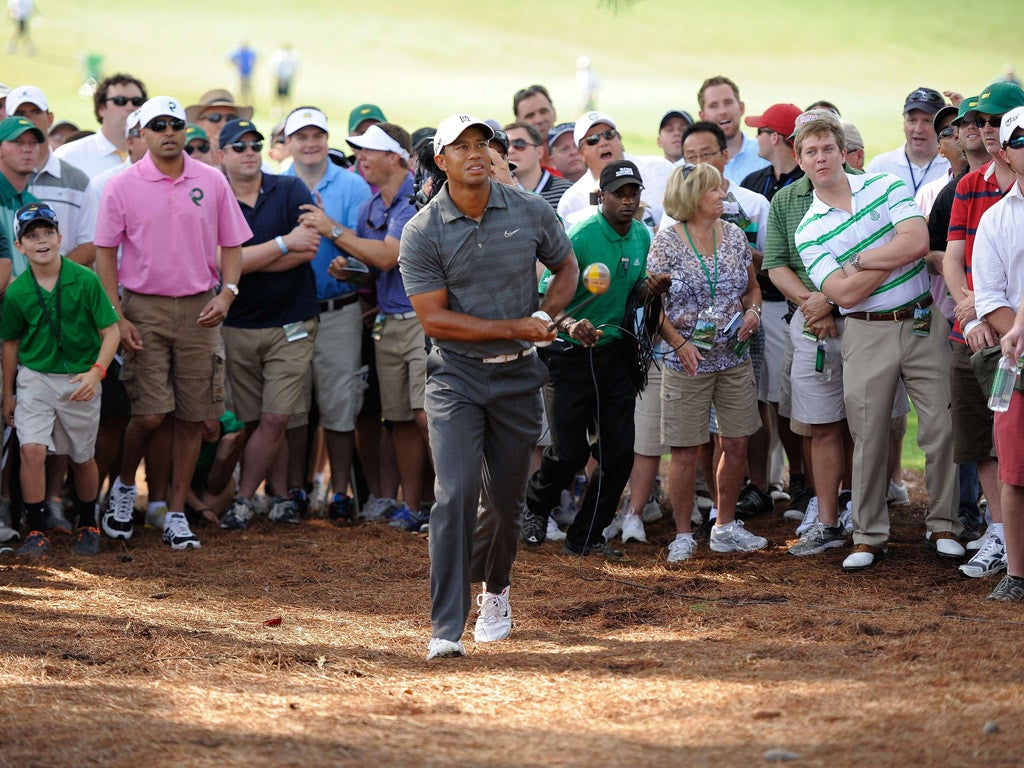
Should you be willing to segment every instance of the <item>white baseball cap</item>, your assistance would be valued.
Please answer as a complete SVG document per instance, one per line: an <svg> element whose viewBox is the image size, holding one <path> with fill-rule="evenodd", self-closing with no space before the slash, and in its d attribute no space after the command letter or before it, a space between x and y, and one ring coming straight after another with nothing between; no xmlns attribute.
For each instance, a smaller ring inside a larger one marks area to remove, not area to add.
<svg viewBox="0 0 1024 768"><path fill-rule="evenodd" d="M578 146L592 126L596 124L603 123L607 124L612 128L616 128L614 121L606 113L595 111L591 111L578 118L575 124L573 135L575 144Z"/></svg>
<svg viewBox="0 0 1024 768"><path fill-rule="evenodd" d="M1000 127L1000 144L1005 145L1010 139L1014 131L1018 128L1024 128L1024 107L1018 107L1006 113L1003 117Z"/></svg>
<svg viewBox="0 0 1024 768"><path fill-rule="evenodd" d="M435 155L440 154L443 148L454 141L467 129L474 126L480 127L484 134L485 138L489 140L494 137L494 129L484 121L462 113L450 116L442 121L434 135L433 142Z"/></svg>
<svg viewBox="0 0 1024 768"><path fill-rule="evenodd" d="M130 113L125 122L125 134L126 138L133 129L138 129L141 127L139 123L139 117L141 110L141 108Z"/></svg>
<svg viewBox="0 0 1024 768"><path fill-rule="evenodd" d="M302 128L312 126L328 132L328 123L326 115L319 109L308 107L295 109L286 119L284 127L284 136L290 136Z"/></svg>
<svg viewBox="0 0 1024 768"><path fill-rule="evenodd" d="M394 153L407 160L410 155L395 139L380 128L378 124L371 125L362 135L348 137L346 141L350 146L357 148L381 151Z"/></svg>
<svg viewBox="0 0 1024 768"><path fill-rule="evenodd" d="M186 112L178 100L168 96L155 96L146 101L137 111L139 128L145 128L154 119L160 117L168 117L186 121Z"/></svg>
<svg viewBox="0 0 1024 768"><path fill-rule="evenodd" d="M15 87L8 93L6 104L6 109L8 114L13 115L19 106L26 103L32 104L39 108L42 112L49 112L48 102L45 95L41 89L35 86L29 85Z"/></svg>

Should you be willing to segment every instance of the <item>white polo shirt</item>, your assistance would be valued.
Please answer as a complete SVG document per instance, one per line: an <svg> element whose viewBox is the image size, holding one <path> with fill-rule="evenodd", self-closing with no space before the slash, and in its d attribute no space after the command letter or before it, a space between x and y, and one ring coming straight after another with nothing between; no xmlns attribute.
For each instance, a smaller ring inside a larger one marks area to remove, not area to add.
<svg viewBox="0 0 1024 768"><path fill-rule="evenodd" d="M983 318L999 307L1009 307L1015 314L1024 298L1024 198L1018 180L1002 199L986 211L980 219L973 248L972 269L977 317Z"/></svg>
<svg viewBox="0 0 1024 768"><path fill-rule="evenodd" d="M912 195L916 195L926 184L940 178L945 179L949 177L950 165L948 160L939 154L935 155L930 162L923 166L919 166L910 162L904 146L875 156L867 165L865 169L867 174L889 173L898 177L905 183L910 190Z"/></svg>
<svg viewBox="0 0 1024 768"><path fill-rule="evenodd" d="M54 155L81 170L90 178L95 176L107 169L115 167L121 164L123 160L117 149L106 137L101 130L92 135L61 146L54 151Z"/></svg>
<svg viewBox="0 0 1024 768"><path fill-rule="evenodd" d="M827 206L814 191L811 206L797 227L794 241L811 280L820 290L826 278L845 264L854 254L884 245L894 239L896 225L905 220L923 216L903 182L890 174L845 175L851 188L853 213ZM866 311L888 311L916 301L929 293L930 286L925 261L921 259L891 271L884 283L865 299L853 306L841 308L843 313Z"/></svg>
<svg viewBox="0 0 1024 768"><path fill-rule="evenodd" d="M661 156L634 156L624 152L623 159L633 162L639 170L644 188L641 194L641 201L646 204L648 214L654 222L660 221L663 213L663 203L668 176L673 168L673 164ZM597 208L590 203L590 195L598 190L599 182L589 170L562 195L556 210L567 230L573 225L595 213Z"/></svg>

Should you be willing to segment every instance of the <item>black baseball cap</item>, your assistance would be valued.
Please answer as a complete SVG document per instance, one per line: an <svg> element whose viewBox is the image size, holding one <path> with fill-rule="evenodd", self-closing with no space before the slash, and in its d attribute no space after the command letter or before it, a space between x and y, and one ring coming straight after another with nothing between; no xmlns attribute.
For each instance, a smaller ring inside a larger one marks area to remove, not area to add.
<svg viewBox="0 0 1024 768"><path fill-rule="evenodd" d="M602 170L600 176L600 190L612 192L628 184L636 184L642 187L643 183L638 168L633 162L627 161L612 162Z"/></svg>
<svg viewBox="0 0 1024 768"><path fill-rule="evenodd" d="M227 122L222 128L219 137L219 146L222 150L229 145L237 141L244 135L250 133L255 133L260 141L266 138L259 132L254 123L247 119L236 119Z"/></svg>
<svg viewBox="0 0 1024 768"><path fill-rule="evenodd" d="M58 222L56 212L48 204L39 202L31 202L19 208L15 215L16 227L16 237L20 240L24 233L35 224L41 222L58 230Z"/></svg>

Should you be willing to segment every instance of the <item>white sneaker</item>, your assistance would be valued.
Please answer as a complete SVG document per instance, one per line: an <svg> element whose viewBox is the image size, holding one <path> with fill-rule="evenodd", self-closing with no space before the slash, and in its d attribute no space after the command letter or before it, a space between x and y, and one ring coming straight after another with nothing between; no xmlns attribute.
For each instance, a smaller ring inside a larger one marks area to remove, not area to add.
<svg viewBox="0 0 1024 768"><path fill-rule="evenodd" d="M119 480L115 480L110 489L107 511L102 515L101 526L105 534L110 538L127 540L131 539L133 532L133 521L134 505L137 491L135 486L123 486Z"/></svg>
<svg viewBox="0 0 1024 768"><path fill-rule="evenodd" d="M992 536L991 527L990 527L978 538L968 542L965 546L965 550L969 552L974 551L980 551L987 543L989 538Z"/></svg>
<svg viewBox="0 0 1024 768"><path fill-rule="evenodd" d="M186 518L184 514L168 512L165 517L163 536L163 541L171 546L173 550L183 550L191 548L197 549L201 548L201 543L197 536L191 531Z"/></svg>
<svg viewBox="0 0 1024 768"><path fill-rule="evenodd" d="M546 539L552 541L564 541L567 534L561 530L553 517L549 516L547 524Z"/></svg>
<svg viewBox="0 0 1024 768"><path fill-rule="evenodd" d="M378 497L370 494L365 505L361 509L361 519L368 521L376 521L388 517L398 508L397 501L388 498Z"/></svg>
<svg viewBox="0 0 1024 768"><path fill-rule="evenodd" d="M0 522L0 543L4 543L12 541L16 541L20 540L20 533L2 522Z"/></svg>
<svg viewBox="0 0 1024 768"><path fill-rule="evenodd" d="M703 516L696 497L695 497L691 515L691 523L695 528L703 524Z"/></svg>
<svg viewBox="0 0 1024 768"><path fill-rule="evenodd" d="M901 480L898 484L890 480L889 482L886 503L894 505L906 505L910 502L908 490L905 482Z"/></svg>
<svg viewBox="0 0 1024 768"><path fill-rule="evenodd" d="M477 597L479 612L475 627L474 638L476 642L483 643L503 640L509 636L512 626L511 612L509 601L509 587L506 587L500 594L488 593L484 584L485 591Z"/></svg>
<svg viewBox="0 0 1024 768"><path fill-rule="evenodd" d="M796 535L799 537L813 525L818 519L818 500L816 496L809 501L801 523L797 526Z"/></svg>
<svg viewBox="0 0 1024 768"><path fill-rule="evenodd" d="M990 535L987 539L983 547L966 563L959 566L959 570L962 575L972 578L979 578L998 573L1007 568L1005 545L996 535Z"/></svg>
<svg viewBox="0 0 1024 768"><path fill-rule="evenodd" d="M626 513L623 519L621 529L621 537L623 543L633 540L643 543L647 543L647 539L643 521L635 512L630 511Z"/></svg>
<svg viewBox="0 0 1024 768"><path fill-rule="evenodd" d="M655 522L661 519L664 515L663 511L654 494L653 493L644 506L641 515L643 522L648 523Z"/></svg>
<svg viewBox="0 0 1024 768"><path fill-rule="evenodd" d="M563 489L560 496L560 503L558 508L552 512L557 524L566 526L571 525L574 520L578 510L577 504L569 490Z"/></svg>
<svg viewBox="0 0 1024 768"><path fill-rule="evenodd" d="M844 532L846 535L853 534L854 526L852 518L852 500L847 502L846 506L843 512L839 515L838 524L843 526Z"/></svg>
<svg viewBox="0 0 1024 768"><path fill-rule="evenodd" d="M326 510L326 501L328 494L328 486L324 479L319 479L314 481L312 490L309 495L310 503L309 510L311 514L317 514L323 518Z"/></svg>
<svg viewBox="0 0 1024 768"><path fill-rule="evenodd" d="M725 525L716 524L711 528L710 547L712 551L721 553L728 552L746 552L758 550L767 546L767 539L753 534L746 530L742 521L734 520L733 522Z"/></svg>
<svg viewBox="0 0 1024 768"><path fill-rule="evenodd" d="M609 542L621 535L623 528L623 524L626 513L625 511L619 511L608 525L603 529L602 534L603 538Z"/></svg>
<svg viewBox="0 0 1024 768"><path fill-rule="evenodd" d="M696 543L691 535L678 534L674 540L669 543L667 562L672 563L683 562L693 557L696 547Z"/></svg>
<svg viewBox="0 0 1024 768"><path fill-rule="evenodd" d="M437 658L447 658L464 657L466 654L462 641L452 641L441 638L431 638L428 648L427 661Z"/></svg>

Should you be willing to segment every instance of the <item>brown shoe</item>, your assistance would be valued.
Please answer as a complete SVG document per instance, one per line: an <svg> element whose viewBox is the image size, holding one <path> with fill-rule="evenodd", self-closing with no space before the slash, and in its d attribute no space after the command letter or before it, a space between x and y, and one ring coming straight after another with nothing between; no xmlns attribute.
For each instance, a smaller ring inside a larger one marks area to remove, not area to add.
<svg viewBox="0 0 1024 768"><path fill-rule="evenodd" d="M926 534L926 540L929 546L941 557L951 559L962 559L966 553L964 546L958 540L955 535L948 531L940 531Z"/></svg>
<svg viewBox="0 0 1024 768"><path fill-rule="evenodd" d="M867 569L875 565L886 553L886 547L879 547L863 544L858 544L854 546L853 551L843 562L842 566L844 571L849 572L853 572Z"/></svg>

